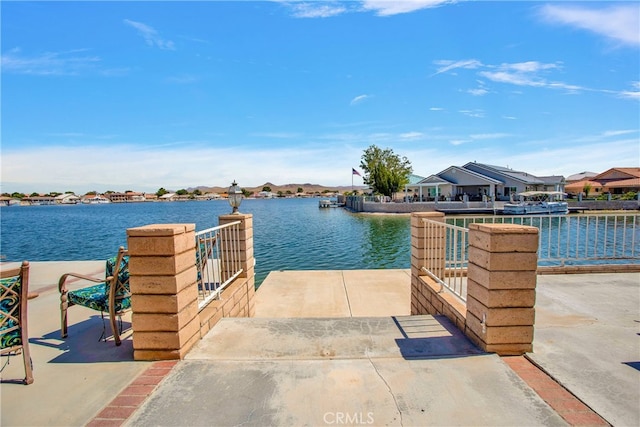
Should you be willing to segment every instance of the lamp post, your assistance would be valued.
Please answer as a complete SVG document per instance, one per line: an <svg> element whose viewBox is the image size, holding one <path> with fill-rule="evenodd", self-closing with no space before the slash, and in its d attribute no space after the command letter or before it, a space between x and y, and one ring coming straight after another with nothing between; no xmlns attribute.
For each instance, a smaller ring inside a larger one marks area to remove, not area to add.
<svg viewBox="0 0 640 427"><path fill-rule="evenodd" d="M228 191L228 199L229 203L233 209L231 214L239 214L238 209L241 203L243 197L243 193L234 180L231 186Z"/></svg>

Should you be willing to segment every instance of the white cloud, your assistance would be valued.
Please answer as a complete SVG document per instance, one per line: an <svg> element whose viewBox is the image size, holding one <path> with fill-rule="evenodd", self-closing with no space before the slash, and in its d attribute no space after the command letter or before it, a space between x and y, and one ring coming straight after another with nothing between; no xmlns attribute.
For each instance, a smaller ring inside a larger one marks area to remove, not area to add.
<svg viewBox="0 0 640 427"><path fill-rule="evenodd" d="M439 75L437 74L445 73L458 68L469 69L475 69L481 67L483 65L480 61L473 59L468 60L455 61L447 60L438 60L433 62L440 67L437 70L432 76Z"/></svg>
<svg viewBox="0 0 640 427"><path fill-rule="evenodd" d="M331 2L303 2L297 3L291 3L290 6L293 10L293 16L299 18L325 18L340 15L347 12L349 10L342 5Z"/></svg>
<svg viewBox="0 0 640 427"><path fill-rule="evenodd" d="M485 117L485 113L484 111L479 109L474 109L476 110L459 110L459 112L467 116L475 118L483 118Z"/></svg>
<svg viewBox="0 0 640 427"><path fill-rule="evenodd" d="M9 73L35 75L77 75L82 71L95 67L101 60L99 56L82 55L89 49L77 49L68 51L56 52L47 52L30 56L22 55L20 48L14 48L1 56L1 67L3 73Z"/></svg>
<svg viewBox="0 0 640 427"><path fill-rule="evenodd" d="M410 159L415 173L424 176L437 173L452 165L460 166L469 161L507 166L517 170L525 171L538 176L555 175L567 176L585 170L585 165L588 165L588 169L600 172L616 166L638 166L638 138L604 139L599 135L585 135L569 139L551 139L543 141L524 141L515 137L510 141L514 146L514 150L505 150L504 142L494 144L482 143L472 143L471 139L453 137L437 143L437 148L418 148L401 153ZM563 159L563 162L548 162L549 158Z"/></svg>
<svg viewBox="0 0 640 427"><path fill-rule="evenodd" d="M444 60L437 60L433 62L440 67L432 76L453 71L459 69L478 69L477 74L485 79L495 82L514 85L564 90L570 93L576 93L582 91L595 91L609 93L615 93L621 96L633 98L636 94L632 91L620 92L606 90L592 89L559 81L551 81L545 78L545 74L562 69L562 65L558 63L544 63L536 61L530 61L514 63L505 63L498 65L483 64L476 59L458 61ZM484 96L490 91L485 88L484 82L479 80L479 88L466 90L466 92L474 96Z"/></svg>
<svg viewBox="0 0 640 427"><path fill-rule="evenodd" d="M384 0L364 0L362 3L365 10L375 11L378 16L388 16L412 12L423 9L437 7L449 3L454 3L454 0Z"/></svg>
<svg viewBox="0 0 640 427"><path fill-rule="evenodd" d="M404 133L400 133L399 137L404 140L416 140L424 138L425 135L421 132L408 132Z"/></svg>
<svg viewBox="0 0 640 427"><path fill-rule="evenodd" d="M172 41L161 38L158 32L152 27L140 22L134 21L128 19L124 19L123 22L128 25L136 29L140 35L144 38L145 42L150 46L159 48L165 50L175 50L175 45Z"/></svg>
<svg viewBox="0 0 640 427"><path fill-rule="evenodd" d="M467 90L468 93L474 96L483 96L490 92L489 91L483 88L479 88L477 89L471 89Z"/></svg>
<svg viewBox="0 0 640 427"><path fill-rule="evenodd" d="M640 81L637 81L632 83L632 89L630 90L623 91L619 92L619 96L625 98L636 99L640 100Z"/></svg>
<svg viewBox="0 0 640 427"><path fill-rule="evenodd" d="M470 142L470 140L460 139L456 139L458 140L452 140L451 139L450 144L456 146L461 145L465 143Z"/></svg>
<svg viewBox="0 0 640 427"><path fill-rule="evenodd" d="M638 130L634 130L629 129L625 130L612 130L604 131L601 136L608 137L612 137L631 134L638 133Z"/></svg>
<svg viewBox="0 0 640 427"><path fill-rule="evenodd" d="M311 182L326 185L347 185L351 179L351 167L361 158L363 147L350 148L343 144L325 143L320 146L308 144L291 147L273 147L268 145L263 148L235 146L226 148L209 146L212 142L198 141L179 141L172 144L142 147L129 144L118 143L101 146L60 146L39 147L16 150L3 150L1 161L1 192L26 192L73 191L77 193L85 193L92 190L103 191L121 191L130 190L154 192L161 187L174 190L201 185L217 186L227 185L235 179L242 186L257 186L269 181L278 184ZM90 159L109 158L115 152L128 153L118 161L118 168L97 168ZM229 162L230 157L240 161Z"/></svg>
<svg viewBox="0 0 640 427"><path fill-rule="evenodd" d="M433 111L444 111L444 108L438 107L432 107L428 110Z"/></svg>
<svg viewBox="0 0 640 427"><path fill-rule="evenodd" d="M626 45L640 46L640 5L635 2L621 4L600 8L588 7L580 5L554 4L548 4L541 7L540 16L548 22L566 25L589 31Z"/></svg>
<svg viewBox="0 0 640 427"><path fill-rule="evenodd" d="M350 105L356 105L362 102L371 97L371 95L368 95L365 94L357 96L350 101Z"/></svg>

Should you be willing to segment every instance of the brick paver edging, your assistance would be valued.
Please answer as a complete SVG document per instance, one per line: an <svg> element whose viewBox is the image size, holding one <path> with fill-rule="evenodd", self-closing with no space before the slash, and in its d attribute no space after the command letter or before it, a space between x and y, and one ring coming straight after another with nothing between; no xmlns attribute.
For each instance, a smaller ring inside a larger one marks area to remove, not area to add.
<svg viewBox="0 0 640 427"><path fill-rule="evenodd" d="M524 356L506 356L501 359L522 379L553 409L571 426L610 426L610 424L591 409L528 359Z"/></svg>
<svg viewBox="0 0 640 427"><path fill-rule="evenodd" d="M176 359L169 361L161 361L155 362L143 372L113 399L105 408L100 411L97 416L86 425L89 427L117 427L122 426L125 422L153 392L156 388L169 373L178 362Z"/></svg>

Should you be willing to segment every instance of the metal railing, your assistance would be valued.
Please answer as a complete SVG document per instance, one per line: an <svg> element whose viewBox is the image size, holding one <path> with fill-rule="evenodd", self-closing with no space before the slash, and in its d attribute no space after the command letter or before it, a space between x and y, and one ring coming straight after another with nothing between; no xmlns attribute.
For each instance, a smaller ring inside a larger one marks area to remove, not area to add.
<svg viewBox="0 0 640 427"><path fill-rule="evenodd" d="M240 229L240 220L197 232L196 233L196 256L197 278L199 310L203 308L211 301L220 297L221 291L243 272L241 260Z"/></svg>
<svg viewBox="0 0 640 427"><path fill-rule="evenodd" d="M567 264L578 265L601 264L627 262L640 263L640 214L613 214L548 215L522 216L502 216L492 215L482 216L446 217L445 221L450 224L466 228L472 223L506 223L533 226L539 229L538 265L558 265L563 266Z"/></svg>
<svg viewBox="0 0 640 427"><path fill-rule="evenodd" d="M468 229L463 227L423 218L424 236L424 256L421 270L435 281L441 285L440 292L445 287L466 303L467 287L466 273L468 261Z"/></svg>

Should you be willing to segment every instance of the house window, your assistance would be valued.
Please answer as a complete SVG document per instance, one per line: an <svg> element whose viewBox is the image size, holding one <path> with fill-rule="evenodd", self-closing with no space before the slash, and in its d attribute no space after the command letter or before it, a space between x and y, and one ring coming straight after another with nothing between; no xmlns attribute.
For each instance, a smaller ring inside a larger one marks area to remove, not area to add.
<svg viewBox="0 0 640 427"><path fill-rule="evenodd" d="M516 187L505 187L505 191L504 192L505 196L508 196L513 193L513 194L517 193L517 191Z"/></svg>

